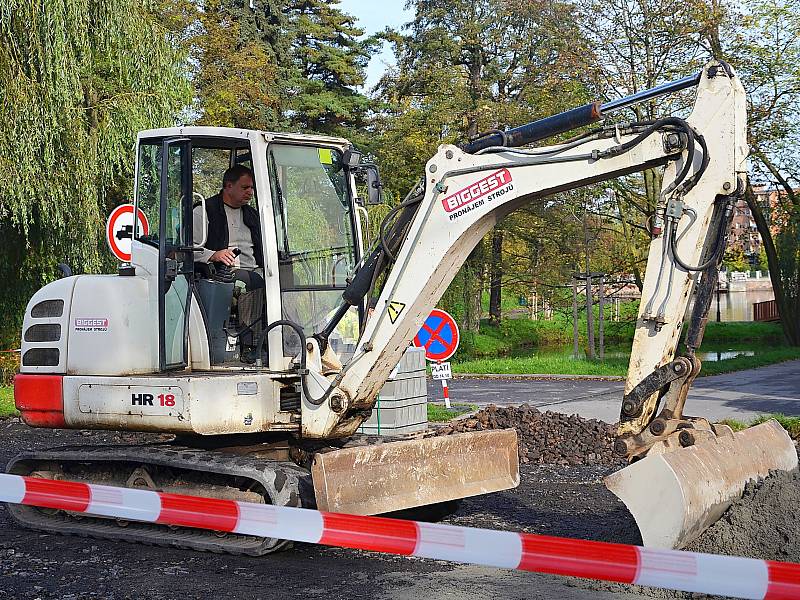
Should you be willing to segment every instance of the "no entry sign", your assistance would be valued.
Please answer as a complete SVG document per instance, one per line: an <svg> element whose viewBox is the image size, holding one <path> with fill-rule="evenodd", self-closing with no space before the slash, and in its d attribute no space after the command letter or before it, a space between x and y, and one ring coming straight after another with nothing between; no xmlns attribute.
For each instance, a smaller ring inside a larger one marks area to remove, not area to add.
<svg viewBox="0 0 800 600"><path fill-rule="evenodd" d="M106 228L107 241L112 252L119 260L126 262L131 261L131 243L133 238L134 224L134 204L124 204L115 208L109 217ZM142 211L138 210L138 229L139 235L148 235L149 224L145 215Z"/></svg>
<svg viewBox="0 0 800 600"><path fill-rule="evenodd" d="M455 353L459 343L459 332L457 324L451 315L441 309L433 309L423 324L413 341L414 345L425 349L425 357L431 361L445 361Z"/></svg>

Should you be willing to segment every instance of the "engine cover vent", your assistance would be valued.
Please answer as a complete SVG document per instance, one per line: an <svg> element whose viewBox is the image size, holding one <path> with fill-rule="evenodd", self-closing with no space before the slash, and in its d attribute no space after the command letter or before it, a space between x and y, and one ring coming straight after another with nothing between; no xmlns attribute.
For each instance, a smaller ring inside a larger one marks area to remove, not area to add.
<svg viewBox="0 0 800 600"><path fill-rule="evenodd" d="M60 353L59 349L55 348L31 348L24 353L22 359L22 366L58 366L59 363Z"/></svg>
<svg viewBox="0 0 800 600"><path fill-rule="evenodd" d="M61 337L61 324L34 324L25 331L24 340L28 342L52 342L59 341Z"/></svg>
<svg viewBox="0 0 800 600"><path fill-rule="evenodd" d="M64 309L64 299L57 299L55 300L47 300L37 303L31 310L31 317L38 318L61 317Z"/></svg>
<svg viewBox="0 0 800 600"><path fill-rule="evenodd" d="M294 389L294 385L290 387L282 387L280 390L280 398L279 402L280 410L284 412L299 412L301 409L301 396L299 392Z"/></svg>

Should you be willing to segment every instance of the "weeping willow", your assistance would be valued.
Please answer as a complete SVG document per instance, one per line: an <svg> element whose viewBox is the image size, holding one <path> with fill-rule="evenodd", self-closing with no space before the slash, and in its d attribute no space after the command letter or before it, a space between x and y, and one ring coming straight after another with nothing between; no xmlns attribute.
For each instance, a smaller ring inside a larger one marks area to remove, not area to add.
<svg viewBox="0 0 800 600"><path fill-rule="evenodd" d="M130 200L135 135L138 130L173 124L179 113L191 101L186 62L177 33L169 30L163 17L164 0L3 0L0 4L0 316L0 344L14 343L26 302L34 291L55 277L55 264L64 261L77 272L96 272L110 265L103 232L106 215L113 206Z"/></svg>

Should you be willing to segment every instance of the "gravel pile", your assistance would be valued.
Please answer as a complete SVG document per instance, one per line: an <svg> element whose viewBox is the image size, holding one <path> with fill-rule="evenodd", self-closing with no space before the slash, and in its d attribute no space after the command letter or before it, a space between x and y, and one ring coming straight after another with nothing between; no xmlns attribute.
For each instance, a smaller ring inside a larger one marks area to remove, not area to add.
<svg viewBox="0 0 800 600"><path fill-rule="evenodd" d="M624 461L614 456L612 450L616 427L602 421L547 411L543 413L536 408L524 404L516 407L499 407L491 405L470 417L454 421L436 431L436 435L446 435L471 431L514 428L518 431L520 463L553 464L568 466L583 465L597 465L612 466L623 465Z"/></svg>

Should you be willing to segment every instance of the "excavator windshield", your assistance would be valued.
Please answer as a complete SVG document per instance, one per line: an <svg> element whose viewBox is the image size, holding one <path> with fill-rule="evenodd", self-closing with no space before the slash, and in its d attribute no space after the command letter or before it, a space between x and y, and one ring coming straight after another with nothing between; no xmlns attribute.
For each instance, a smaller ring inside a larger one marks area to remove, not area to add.
<svg viewBox="0 0 800 600"><path fill-rule="evenodd" d="M274 143L268 148L268 160L278 252L284 317L301 325L308 336L325 323L329 313L338 306L347 279L358 259L357 255L354 212L348 184L348 176L342 162L342 153L337 149L313 145L291 145ZM345 344L351 336L354 343L358 335L356 314L349 320L354 323L353 331L341 333ZM293 351L301 340L285 331L286 350Z"/></svg>

